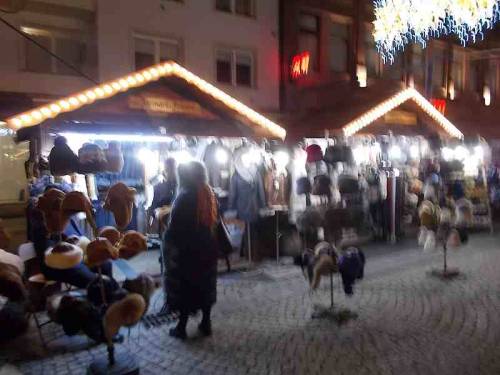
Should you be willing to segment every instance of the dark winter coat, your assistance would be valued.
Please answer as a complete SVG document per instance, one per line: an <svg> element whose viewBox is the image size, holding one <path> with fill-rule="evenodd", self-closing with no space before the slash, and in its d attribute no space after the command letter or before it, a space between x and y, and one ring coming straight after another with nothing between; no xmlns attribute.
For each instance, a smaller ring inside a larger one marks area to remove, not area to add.
<svg viewBox="0 0 500 375"><path fill-rule="evenodd" d="M166 262L166 282L167 302L170 309L174 311L180 311L194 313L198 310L213 305L216 301L217 253L216 238L210 228L197 224L197 193L195 188L191 189L182 188L174 202L167 230L165 234Z"/></svg>
<svg viewBox="0 0 500 375"><path fill-rule="evenodd" d="M261 176L258 172L253 181L249 182L244 179L239 173L235 172L231 179L229 199L229 208L237 211L238 218L244 221L253 222L257 221L260 209L266 207L266 200L263 182Z"/></svg>

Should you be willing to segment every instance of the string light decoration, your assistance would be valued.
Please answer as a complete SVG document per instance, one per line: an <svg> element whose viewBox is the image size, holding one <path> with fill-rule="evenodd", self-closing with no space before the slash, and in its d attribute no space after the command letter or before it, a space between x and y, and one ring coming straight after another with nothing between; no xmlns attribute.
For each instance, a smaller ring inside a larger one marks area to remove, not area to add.
<svg viewBox="0 0 500 375"><path fill-rule="evenodd" d="M259 126L265 129L275 136L282 139L286 138L286 130L265 117L186 69L173 61L168 61L102 84L54 102L11 117L6 120L8 127L16 131L23 128L37 125L48 119L53 118L65 112L70 112L99 100L105 99L135 87L143 86L162 77L175 76L180 78L193 85L213 98L223 103Z"/></svg>
<svg viewBox="0 0 500 375"><path fill-rule="evenodd" d="M373 35L379 52L385 62L393 63L396 53L403 50L407 44L413 42L420 43L424 48L429 38L456 33L463 45L484 38L484 30L491 28L498 21L500 14L499 0L374 0L375 16Z"/></svg>
<svg viewBox="0 0 500 375"><path fill-rule="evenodd" d="M413 88L407 88L373 108L361 116L344 126L342 130L345 136L349 137L355 134L384 115L405 102L409 100L412 100L425 112L441 126L450 136L461 139L464 137L462 133L427 100L416 90Z"/></svg>

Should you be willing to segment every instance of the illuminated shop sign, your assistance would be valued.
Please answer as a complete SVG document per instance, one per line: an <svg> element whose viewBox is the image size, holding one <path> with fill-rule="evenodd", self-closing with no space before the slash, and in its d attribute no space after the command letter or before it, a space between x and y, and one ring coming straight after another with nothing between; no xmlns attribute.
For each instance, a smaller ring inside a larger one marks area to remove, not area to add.
<svg viewBox="0 0 500 375"><path fill-rule="evenodd" d="M307 75L309 70L310 53L308 52L303 52L301 53L296 55L292 58L291 69L291 78L294 79Z"/></svg>
<svg viewBox="0 0 500 375"><path fill-rule="evenodd" d="M442 114L444 115L445 114L446 106L446 100L442 99L431 99L431 102L434 107Z"/></svg>

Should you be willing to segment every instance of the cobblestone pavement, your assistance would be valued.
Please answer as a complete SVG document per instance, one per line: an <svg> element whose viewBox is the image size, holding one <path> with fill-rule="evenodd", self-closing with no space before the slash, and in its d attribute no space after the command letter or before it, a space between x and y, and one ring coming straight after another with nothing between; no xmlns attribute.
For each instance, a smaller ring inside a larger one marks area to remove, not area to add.
<svg viewBox="0 0 500 375"><path fill-rule="evenodd" d="M328 320L311 320L313 303L329 304L328 282L324 281L320 291L311 296L299 269L289 266L282 267L279 274L271 265L264 269L264 273L221 277L219 285L219 300L213 314L214 332L213 338L203 339L197 336L195 322L191 322L188 330L191 338L183 343L169 337L167 325L147 330L143 327L135 328L129 340L119 346L120 350L128 350L138 356L143 374L434 374L500 374L500 237L479 235L472 238L468 246L450 254L449 263L462 271L461 277L452 281L442 281L429 276L428 272L433 266L440 267L442 256L425 254L411 246L383 246L366 248L367 264L365 279L356 285L354 297L344 297L339 279L335 279L335 304L358 313L358 318L340 326ZM22 348L3 350L4 356L24 374L84 374L87 365L95 358L106 354L103 346L88 348L86 340L71 339L73 349L65 352L51 344L49 354L32 353L37 337L32 332L31 341Z"/></svg>

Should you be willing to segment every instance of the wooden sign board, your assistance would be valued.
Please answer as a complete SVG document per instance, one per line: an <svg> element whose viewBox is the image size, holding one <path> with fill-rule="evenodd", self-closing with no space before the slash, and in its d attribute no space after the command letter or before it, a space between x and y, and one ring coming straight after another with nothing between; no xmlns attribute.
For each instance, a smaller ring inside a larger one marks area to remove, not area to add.
<svg viewBox="0 0 500 375"><path fill-rule="evenodd" d="M384 120L386 124L392 124L409 126L413 126L417 125L417 115L411 112L400 110L392 110L384 115Z"/></svg>

